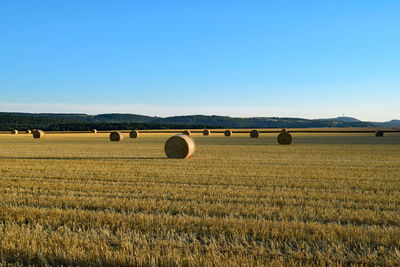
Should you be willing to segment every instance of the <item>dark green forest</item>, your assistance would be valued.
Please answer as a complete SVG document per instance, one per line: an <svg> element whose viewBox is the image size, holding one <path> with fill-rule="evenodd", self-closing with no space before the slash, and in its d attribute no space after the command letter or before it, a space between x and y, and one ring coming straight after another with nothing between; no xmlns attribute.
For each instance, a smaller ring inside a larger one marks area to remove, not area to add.
<svg viewBox="0 0 400 267"><path fill-rule="evenodd" d="M30 129L41 129L49 131L89 131L90 129L105 130L122 130L137 129L141 130L150 129L178 129L193 128L191 129L214 128L300 128L323 127L372 127L377 125L371 122L363 122L352 118L318 119L313 120L298 118L255 117L253 118L239 118L224 116L209 116L201 115L183 116L167 117L165 118L131 114L102 114L98 115L76 114L25 113L10 113L2 112L0 115L0 130L5 131L13 129L21 130Z"/></svg>

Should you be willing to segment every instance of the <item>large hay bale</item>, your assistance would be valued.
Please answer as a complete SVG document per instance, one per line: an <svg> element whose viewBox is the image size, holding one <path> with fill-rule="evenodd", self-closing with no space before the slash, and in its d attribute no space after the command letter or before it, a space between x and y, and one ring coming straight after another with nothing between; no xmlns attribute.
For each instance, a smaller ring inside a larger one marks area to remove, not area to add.
<svg viewBox="0 0 400 267"><path fill-rule="evenodd" d="M27 134L31 134L32 133L31 130L28 129L24 132Z"/></svg>
<svg viewBox="0 0 400 267"><path fill-rule="evenodd" d="M292 141L292 137L290 133L286 132L283 132L279 134L277 138L279 144L284 145L290 145Z"/></svg>
<svg viewBox="0 0 400 267"><path fill-rule="evenodd" d="M227 138L228 137L232 135L232 131L230 130L225 130L224 134Z"/></svg>
<svg viewBox="0 0 400 267"><path fill-rule="evenodd" d="M375 136L378 137L382 137L384 134L384 132L380 130L378 130L375 132Z"/></svg>
<svg viewBox="0 0 400 267"><path fill-rule="evenodd" d="M287 129L284 128L280 131L283 133L287 133L288 132Z"/></svg>
<svg viewBox="0 0 400 267"><path fill-rule="evenodd" d="M188 136L183 134L179 134L169 138L166 142L164 148L164 150L168 158L174 158L185 159L189 158L194 154L195 150L195 144L193 140Z"/></svg>
<svg viewBox="0 0 400 267"><path fill-rule="evenodd" d="M131 137L129 138L138 138L139 136L139 131L135 130L133 130L131 131L129 136Z"/></svg>
<svg viewBox="0 0 400 267"><path fill-rule="evenodd" d="M14 129L12 129L11 132L11 134L17 135L18 134L18 130Z"/></svg>
<svg viewBox="0 0 400 267"><path fill-rule="evenodd" d="M124 139L124 137L122 133L118 131L114 131L116 132L111 132L110 135L110 140L113 141L120 141Z"/></svg>
<svg viewBox="0 0 400 267"><path fill-rule="evenodd" d="M45 134L44 131L40 130L35 130L32 132L33 138L43 138Z"/></svg>
<svg viewBox="0 0 400 267"><path fill-rule="evenodd" d="M191 136L191 132L189 130L185 130L181 133L188 136Z"/></svg>
<svg viewBox="0 0 400 267"><path fill-rule="evenodd" d="M211 131L207 129L206 128L203 132L203 135L206 136L210 135Z"/></svg>
<svg viewBox="0 0 400 267"><path fill-rule="evenodd" d="M91 129L91 133L97 133L97 130L95 129Z"/></svg>
<svg viewBox="0 0 400 267"><path fill-rule="evenodd" d="M253 138L258 138L259 136L259 131L255 129L256 130L252 130L250 133L250 137Z"/></svg>

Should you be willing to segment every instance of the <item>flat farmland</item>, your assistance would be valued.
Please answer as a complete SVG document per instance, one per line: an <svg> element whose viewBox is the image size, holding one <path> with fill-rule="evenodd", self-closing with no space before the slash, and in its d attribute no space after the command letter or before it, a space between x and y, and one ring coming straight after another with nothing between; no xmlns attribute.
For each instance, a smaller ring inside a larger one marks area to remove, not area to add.
<svg viewBox="0 0 400 267"><path fill-rule="evenodd" d="M277 145L276 133L261 134L259 138L250 138L248 134L233 134L230 138L217 133L206 137L195 133L196 153L188 160L167 159L163 151L164 143L172 134L162 133L144 133L137 139L130 139L126 132L122 142L110 142L106 133L46 134L44 139L34 139L28 134L13 135L0 134L0 261L4 264L74 265L189 266L227 266L338 264L400 265L400 133L385 133L385 137L375 137L373 133L293 133L293 145Z"/></svg>

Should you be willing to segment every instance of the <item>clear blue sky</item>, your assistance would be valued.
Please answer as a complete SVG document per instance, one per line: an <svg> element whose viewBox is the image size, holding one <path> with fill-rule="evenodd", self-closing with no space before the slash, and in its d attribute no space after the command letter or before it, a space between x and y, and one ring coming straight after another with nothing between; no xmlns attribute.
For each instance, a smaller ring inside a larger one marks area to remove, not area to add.
<svg viewBox="0 0 400 267"><path fill-rule="evenodd" d="M341 1L133 1L70 0L64 1L0 0L0 111L107 113L111 111L163 116L190 114L209 114L243 116L284 116L313 118L338 116L343 114L365 120L381 121L400 118L400 1L345 0Z"/></svg>

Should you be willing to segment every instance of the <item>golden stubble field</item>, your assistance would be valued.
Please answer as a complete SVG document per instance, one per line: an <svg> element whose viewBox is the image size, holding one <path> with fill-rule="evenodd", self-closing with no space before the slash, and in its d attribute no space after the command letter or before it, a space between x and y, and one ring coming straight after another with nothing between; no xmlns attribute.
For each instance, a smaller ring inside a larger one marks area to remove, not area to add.
<svg viewBox="0 0 400 267"><path fill-rule="evenodd" d="M53 265L138 265L230 266L326 264L400 264L400 134L393 133L377 139L373 134L293 134L294 140L291 146L277 145L276 134L263 134L258 138L249 138L247 134L235 134L230 137L214 134L208 137L197 134L193 135L197 150L193 158L186 160L166 159L163 149L164 143L171 134L143 134L137 139L129 139L127 133L123 142L110 142L107 134L72 134L47 134L44 139L33 139L31 135L0 135L0 257L1 263Z"/></svg>

